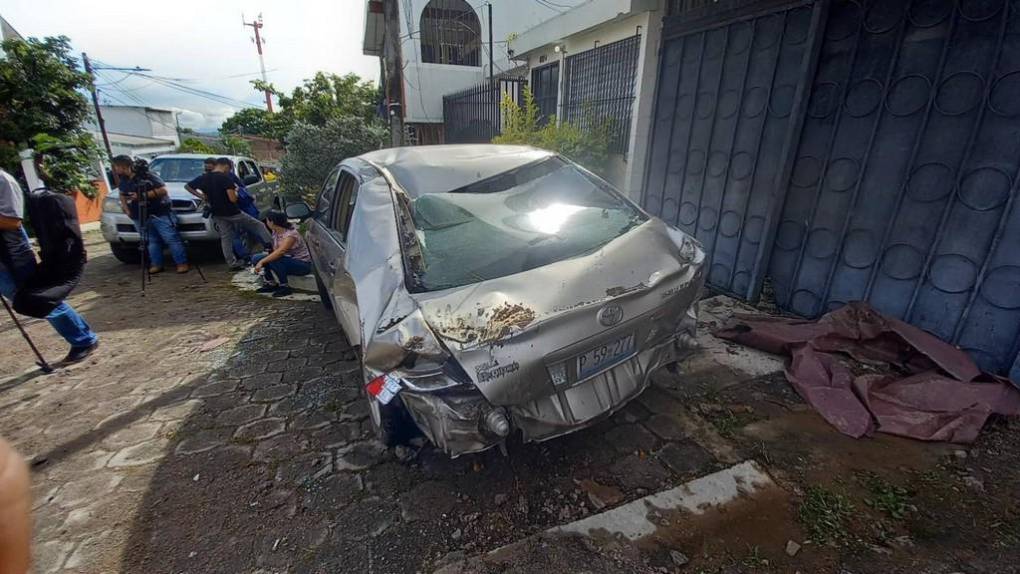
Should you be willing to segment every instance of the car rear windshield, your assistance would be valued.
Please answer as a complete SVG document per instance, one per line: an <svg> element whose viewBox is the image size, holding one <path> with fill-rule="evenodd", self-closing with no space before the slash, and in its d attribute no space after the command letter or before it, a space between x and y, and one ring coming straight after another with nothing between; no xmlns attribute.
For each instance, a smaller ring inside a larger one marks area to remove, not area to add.
<svg viewBox="0 0 1020 574"><path fill-rule="evenodd" d="M450 192L421 195L411 202L412 217L422 253L423 270L417 278L420 288L431 291L461 286L517 273L592 252L646 220L645 216L604 183L558 157L551 157Z"/></svg>
<svg viewBox="0 0 1020 574"><path fill-rule="evenodd" d="M204 160L199 158L157 158L150 163L150 170L164 181L187 182L204 173Z"/></svg>

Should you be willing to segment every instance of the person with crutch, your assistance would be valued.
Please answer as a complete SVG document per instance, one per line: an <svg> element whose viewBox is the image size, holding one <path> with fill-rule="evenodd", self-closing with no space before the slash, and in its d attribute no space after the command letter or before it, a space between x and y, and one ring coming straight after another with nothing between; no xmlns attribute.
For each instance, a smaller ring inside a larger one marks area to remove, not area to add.
<svg viewBox="0 0 1020 574"><path fill-rule="evenodd" d="M16 297L23 288L32 284L37 278L39 267L23 224L25 200L21 187L12 175L0 168L0 296L17 302ZM91 355L98 347L99 339L85 320L67 303L61 300L53 302L52 309L44 316L51 325L70 345L70 350L62 363L67 364L79 362ZM39 355L40 362L44 369L49 367ZM73 211L73 201L66 197L70 204ZM78 222L75 212L73 224ZM4 306L10 310L5 300ZM11 312L12 319L17 320Z"/></svg>

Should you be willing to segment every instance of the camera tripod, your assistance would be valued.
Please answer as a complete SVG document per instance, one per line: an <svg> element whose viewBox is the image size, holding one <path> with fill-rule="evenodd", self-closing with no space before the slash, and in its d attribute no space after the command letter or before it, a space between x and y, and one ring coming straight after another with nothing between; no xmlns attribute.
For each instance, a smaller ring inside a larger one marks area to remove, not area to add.
<svg viewBox="0 0 1020 574"><path fill-rule="evenodd" d="M139 245L141 273L141 296L145 296L147 283L151 283L151 275L148 258L149 234L148 225L149 221L148 200L147 194L151 191L151 185L145 185L143 190L136 190L137 197ZM204 283L208 282L199 264L191 262L190 265L194 267ZM177 231L177 223L172 208L168 216L172 228ZM187 241L181 238L182 243L186 249L188 245Z"/></svg>
<svg viewBox="0 0 1020 574"><path fill-rule="evenodd" d="M43 373L51 373L54 369L44 358L24 328L5 298L0 295L0 300L17 328L30 347L37 358L36 364L39 366Z"/></svg>

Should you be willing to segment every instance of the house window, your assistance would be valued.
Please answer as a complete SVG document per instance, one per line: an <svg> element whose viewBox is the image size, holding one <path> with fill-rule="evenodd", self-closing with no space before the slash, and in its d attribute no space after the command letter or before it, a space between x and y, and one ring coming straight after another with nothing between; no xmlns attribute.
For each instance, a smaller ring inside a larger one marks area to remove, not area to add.
<svg viewBox="0 0 1020 574"><path fill-rule="evenodd" d="M533 96L540 115L540 122L544 124L557 114L559 81L559 63L555 62L532 70L531 79L531 87Z"/></svg>
<svg viewBox="0 0 1020 574"><path fill-rule="evenodd" d="M422 62L466 66L480 66L480 22L473 8L465 0L430 0L422 12L420 27Z"/></svg>

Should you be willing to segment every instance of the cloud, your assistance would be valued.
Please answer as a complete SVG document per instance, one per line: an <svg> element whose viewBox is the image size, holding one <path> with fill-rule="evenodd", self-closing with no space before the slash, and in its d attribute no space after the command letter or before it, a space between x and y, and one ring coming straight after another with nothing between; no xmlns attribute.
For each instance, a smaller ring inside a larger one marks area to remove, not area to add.
<svg viewBox="0 0 1020 574"><path fill-rule="evenodd" d="M199 110L176 107L174 109L178 114L179 122L181 127L204 131L218 129L224 120L235 112L234 109L227 107Z"/></svg>

